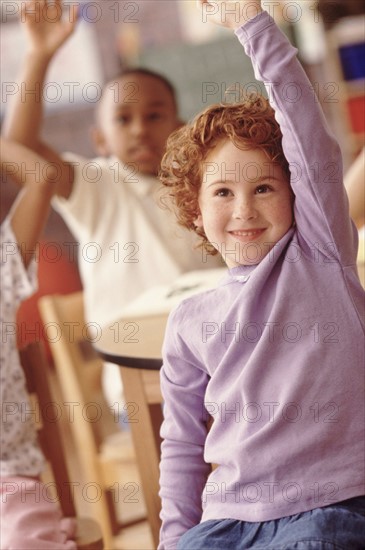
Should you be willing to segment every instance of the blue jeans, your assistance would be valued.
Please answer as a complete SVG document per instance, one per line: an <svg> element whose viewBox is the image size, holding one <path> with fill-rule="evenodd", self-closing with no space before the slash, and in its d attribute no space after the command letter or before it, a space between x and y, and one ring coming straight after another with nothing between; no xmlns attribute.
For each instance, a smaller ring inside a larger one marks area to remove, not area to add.
<svg viewBox="0 0 365 550"><path fill-rule="evenodd" d="M365 550L365 497L357 497L345 501L299 514L265 522L247 522L231 519L211 520L200 523L185 533L178 542L177 550L288 550Z"/></svg>

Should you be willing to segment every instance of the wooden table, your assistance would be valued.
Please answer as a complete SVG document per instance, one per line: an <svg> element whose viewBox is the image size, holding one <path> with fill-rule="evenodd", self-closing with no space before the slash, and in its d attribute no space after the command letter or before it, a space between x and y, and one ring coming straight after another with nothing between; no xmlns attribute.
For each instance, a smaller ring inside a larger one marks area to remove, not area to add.
<svg viewBox="0 0 365 550"><path fill-rule="evenodd" d="M125 311L129 312L124 315L121 319L103 328L101 336L94 345L104 359L123 366L147 369L155 369L161 367L161 351L168 314L182 300L192 295L215 287L226 273L227 269L223 267L203 270L196 270L185 273L176 279L174 283L156 286L149 289L131 303Z"/></svg>
<svg viewBox="0 0 365 550"><path fill-rule="evenodd" d="M94 345L100 355L106 360L119 365L135 368L152 369L159 369L162 362L162 346L168 315L164 314L142 317L125 317L103 328L101 336Z"/></svg>

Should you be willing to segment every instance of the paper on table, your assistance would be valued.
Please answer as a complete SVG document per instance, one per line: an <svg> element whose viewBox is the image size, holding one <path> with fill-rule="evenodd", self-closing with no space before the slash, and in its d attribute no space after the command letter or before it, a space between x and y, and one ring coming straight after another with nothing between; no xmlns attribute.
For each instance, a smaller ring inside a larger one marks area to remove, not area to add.
<svg viewBox="0 0 365 550"><path fill-rule="evenodd" d="M182 275L171 284L155 286L145 292L127 306L123 311L123 317L167 314L184 299L193 295L216 287L218 283L227 272L227 268L218 268L212 269L191 271Z"/></svg>

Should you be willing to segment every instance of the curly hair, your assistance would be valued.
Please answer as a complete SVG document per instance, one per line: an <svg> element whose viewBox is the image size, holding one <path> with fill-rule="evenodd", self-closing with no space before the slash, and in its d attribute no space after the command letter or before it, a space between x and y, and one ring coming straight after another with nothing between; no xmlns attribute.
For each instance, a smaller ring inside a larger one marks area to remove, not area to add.
<svg viewBox="0 0 365 550"><path fill-rule="evenodd" d="M195 117L192 122L175 131L168 139L165 154L162 160L159 177L162 183L166 188L161 201L174 211L179 224L197 233L201 238L199 245L205 248L209 254L216 254L216 250L209 242L202 228L197 228L194 223L199 214L198 197L203 177L204 161L210 152L220 141L229 139L240 149L258 149L263 151L270 160L278 164L289 178L289 167L282 148L282 135L279 125L274 116L274 112L267 99L257 94L249 94L239 103L224 103L211 106Z"/></svg>

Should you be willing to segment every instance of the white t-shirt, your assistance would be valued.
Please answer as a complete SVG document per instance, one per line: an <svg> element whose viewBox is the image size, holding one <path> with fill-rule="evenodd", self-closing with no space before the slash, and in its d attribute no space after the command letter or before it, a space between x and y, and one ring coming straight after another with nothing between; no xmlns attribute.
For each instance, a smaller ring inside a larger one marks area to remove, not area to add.
<svg viewBox="0 0 365 550"><path fill-rule="evenodd" d="M20 362L16 344L16 312L20 303L36 291L36 278L35 261L31 264L27 272L24 267L10 223L7 218L0 228L1 239L1 299L0 316L2 340L0 350L1 434L1 449L0 472L1 476L12 476L16 475L31 476L38 476L44 468L44 460L43 455L38 445L36 431L33 424L34 414L31 409L26 388L25 377Z"/></svg>
<svg viewBox="0 0 365 550"><path fill-rule="evenodd" d="M134 300L143 292L154 286L172 282L181 274L187 271L222 266L221 259L209 257L199 249L194 249L195 236L177 225L174 214L158 205L156 197L161 185L157 179L135 172L131 165L124 166L115 158L96 158L91 160L68 154L64 158L75 165L75 177L73 191L68 199L56 197L52 204L62 216L79 243L79 267L84 288L86 320L105 327L122 315L125 306Z"/></svg>

